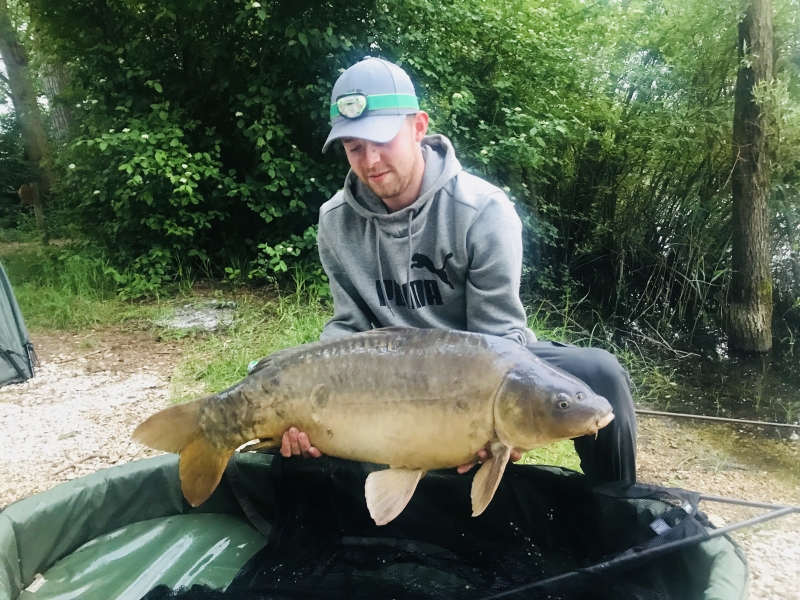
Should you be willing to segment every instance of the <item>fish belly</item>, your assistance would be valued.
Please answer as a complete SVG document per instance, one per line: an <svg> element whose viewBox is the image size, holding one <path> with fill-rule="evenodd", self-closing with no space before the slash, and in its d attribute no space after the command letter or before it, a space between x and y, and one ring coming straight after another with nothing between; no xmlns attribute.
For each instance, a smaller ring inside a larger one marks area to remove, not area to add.
<svg viewBox="0 0 800 600"><path fill-rule="evenodd" d="M468 462L494 435L492 412L489 398L464 409L462 399L447 398L409 399L405 401L385 402L379 397L360 398L355 401L352 397L342 397L339 403L335 397L326 409L315 411L298 427L308 433L312 443L324 453L338 457L389 465L395 467L419 468L427 470L454 466Z"/></svg>
<svg viewBox="0 0 800 600"><path fill-rule="evenodd" d="M441 345L391 345L361 348L357 351L332 351L328 348L294 357L276 371L265 372L273 386L262 415L256 416L273 435L274 425L267 412L281 415L280 428L294 426L308 434L312 444L325 454L349 459L401 467L431 469L450 467L469 462L486 443L495 437L493 403L506 371L495 355L478 348Z"/></svg>

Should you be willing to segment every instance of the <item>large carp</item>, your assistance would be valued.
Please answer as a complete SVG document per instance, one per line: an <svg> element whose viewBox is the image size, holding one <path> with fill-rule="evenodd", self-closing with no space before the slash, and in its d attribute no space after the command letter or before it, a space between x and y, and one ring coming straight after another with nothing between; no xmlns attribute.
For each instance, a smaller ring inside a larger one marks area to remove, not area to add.
<svg viewBox="0 0 800 600"><path fill-rule="evenodd" d="M371 515L379 526L392 520L404 509L425 471L475 462L477 452L491 442L492 456L475 475L471 492L473 515L481 514L495 493L512 449L527 450L561 440L594 433L614 419L610 405L583 382L541 360L515 342L488 335L428 329L386 328L286 349L264 357L244 380L221 392L159 411L136 428L133 439L159 450L180 453L179 473L184 496L194 507L205 501L218 485L229 458L239 445L258 438L279 445L283 433L292 426L304 431L322 453L347 459L390 465L389 469L370 473L366 483L366 500Z"/></svg>

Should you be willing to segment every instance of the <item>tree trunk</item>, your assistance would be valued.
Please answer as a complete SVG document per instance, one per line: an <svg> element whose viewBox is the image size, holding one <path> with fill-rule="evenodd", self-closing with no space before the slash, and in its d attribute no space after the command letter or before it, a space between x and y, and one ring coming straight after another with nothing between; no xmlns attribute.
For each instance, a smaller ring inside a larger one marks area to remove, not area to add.
<svg viewBox="0 0 800 600"><path fill-rule="evenodd" d="M44 228L44 216L41 198L46 197L49 192L52 180L49 167L49 148L41 117L36 94L28 68L27 56L12 25L6 0L0 0L0 56L5 66L16 116L20 124L26 158L31 163L36 174L36 181L19 183L29 183L37 199L37 224ZM46 246L48 238L46 229L42 229L42 241Z"/></svg>
<svg viewBox="0 0 800 600"><path fill-rule="evenodd" d="M49 242L49 235L46 226L43 206L37 183L34 182L30 184L23 184L18 191L20 198L24 203L33 207L37 225L37 227L42 234L42 241L43 245L47 246Z"/></svg>
<svg viewBox="0 0 800 600"><path fill-rule="evenodd" d="M766 149L766 121L763 107L756 102L753 93L755 86L772 78L772 0L753 0L739 26L739 51L740 65L736 81L733 133L733 150L734 166L732 180L733 207L731 304L729 313L728 334L730 350L748 352L766 352L771 349L772 285L770 268L768 202L770 188Z"/></svg>
<svg viewBox="0 0 800 600"><path fill-rule="evenodd" d="M70 79L70 73L63 64L47 64L41 79L43 88L49 102L51 119L52 133L57 142L66 142L70 137L70 133L74 123L74 118L71 108L60 99L60 95L68 86Z"/></svg>

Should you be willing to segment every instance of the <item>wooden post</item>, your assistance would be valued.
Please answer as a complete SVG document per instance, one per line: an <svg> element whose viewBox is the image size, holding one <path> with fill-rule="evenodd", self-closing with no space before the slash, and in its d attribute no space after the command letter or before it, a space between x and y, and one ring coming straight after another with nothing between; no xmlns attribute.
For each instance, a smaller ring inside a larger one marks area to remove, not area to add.
<svg viewBox="0 0 800 600"><path fill-rule="evenodd" d="M30 184L23 184L17 192L23 202L28 205L33 206L36 220L37 226L42 236L42 244L46 247L49 243L49 234L46 227L43 204L39 192L38 183L34 182Z"/></svg>

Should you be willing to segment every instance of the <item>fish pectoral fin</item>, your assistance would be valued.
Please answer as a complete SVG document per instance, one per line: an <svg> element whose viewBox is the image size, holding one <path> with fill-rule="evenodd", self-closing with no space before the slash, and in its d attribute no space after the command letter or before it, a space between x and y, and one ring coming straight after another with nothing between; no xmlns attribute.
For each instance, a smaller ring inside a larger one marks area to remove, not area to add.
<svg viewBox="0 0 800 600"><path fill-rule="evenodd" d="M179 463L179 476L184 496L191 506L196 507L203 503L212 493L219 483L229 460L233 453L233 449L219 449L202 437L199 438L189 443L181 452Z"/></svg>
<svg viewBox="0 0 800 600"><path fill-rule="evenodd" d="M371 516L377 525L384 525L396 518L409 502L421 477L426 473L421 469L390 468L380 471L373 472L367 477L365 488L366 502Z"/></svg>
<svg viewBox="0 0 800 600"><path fill-rule="evenodd" d="M501 443L497 442L492 444L492 450L493 458L483 464L474 477L471 490L472 510L472 516L478 516L485 510L492 499L498 486L510 457L511 449Z"/></svg>

